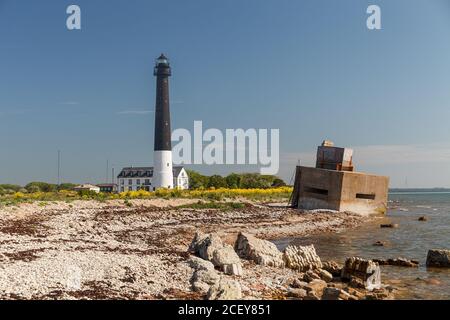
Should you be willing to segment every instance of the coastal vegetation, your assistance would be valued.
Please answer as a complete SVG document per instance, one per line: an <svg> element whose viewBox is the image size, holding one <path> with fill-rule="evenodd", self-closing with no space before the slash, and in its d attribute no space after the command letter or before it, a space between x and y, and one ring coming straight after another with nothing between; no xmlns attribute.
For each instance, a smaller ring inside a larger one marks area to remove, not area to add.
<svg viewBox="0 0 450 320"><path fill-rule="evenodd" d="M219 189L217 188L240 189L266 189L286 186L286 183L281 179L272 175L262 175L255 173L246 173L242 174L232 173L225 177L218 175L206 176L194 171L188 170L190 189L208 189L212 188Z"/></svg>
<svg viewBox="0 0 450 320"><path fill-rule="evenodd" d="M292 187L278 187L267 189L228 189L228 188L193 190L168 190L160 189L155 192L151 192L143 190L135 191L130 191L117 194L99 193L85 191L79 192L65 190L46 192L24 192L18 191L11 194L4 194L0 196L0 204L5 205L15 205L21 203L41 201L39 202L49 202L60 201L69 202L77 200L93 200L100 201L115 200L154 199L158 198L167 199L179 198L184 199L199 199L212 202L217 201L230 200L242 198L243 199L259 201L282 201L287 200L292 192Z"/></svg>
<svg viewBox="0 0 450 320"><path fill-rule="evenodd" d="M240 174L231 174L225 177L218 175L206 176L194 171L189 171L190 183L190 190L184 190L177 189L171 190L160 189L153 192L143 190L135 191L129 191L117 194L111 193L98 193L90 191L74 191L75 184L67 183L59 185L42 182L32 182L23 187L18 185L4 184L0 186L0 205L13 205L21 203L32 202L38 201L44 203L56 201L92 200L101 201L114 200L153 199L157 198L168 199L174 198L189 199L199 199L211 202L237 199L241 198L250 200L261 201L283 201L288 199L292 192L292 187L286 186L284 181L275 176L261 175L252 173Z"/></svg>

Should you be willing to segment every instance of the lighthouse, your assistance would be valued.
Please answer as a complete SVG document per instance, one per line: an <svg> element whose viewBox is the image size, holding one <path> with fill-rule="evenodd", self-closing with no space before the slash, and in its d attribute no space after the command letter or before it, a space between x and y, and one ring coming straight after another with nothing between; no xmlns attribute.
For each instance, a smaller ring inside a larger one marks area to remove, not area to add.
<svg viewBox="0 0 450 320"><path fill-rule="evenodd" d="M154 166L152 186L153 186L153 190L160 188L172 189L174 184L173 177L172 151L171 140L171 124L170 115L169 92L169 78L171 75L171 70L169 62L167 58L164 54L162 54L156 61L153 75L157 77L155 116L155 130L154 153Z"/></svg>

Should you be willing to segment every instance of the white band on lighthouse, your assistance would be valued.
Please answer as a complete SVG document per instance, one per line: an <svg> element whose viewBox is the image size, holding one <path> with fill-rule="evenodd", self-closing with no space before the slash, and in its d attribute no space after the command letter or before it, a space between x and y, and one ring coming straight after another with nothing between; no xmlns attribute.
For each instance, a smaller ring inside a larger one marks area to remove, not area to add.
<svg viewBox="0 0 450 320"><path fill-rule="evenodd" d="M154 189L163 188L169 189L173 189L173 174L172 155L172 151L154 151L154 167L153 180L154 180L152 184Z"/></svg>

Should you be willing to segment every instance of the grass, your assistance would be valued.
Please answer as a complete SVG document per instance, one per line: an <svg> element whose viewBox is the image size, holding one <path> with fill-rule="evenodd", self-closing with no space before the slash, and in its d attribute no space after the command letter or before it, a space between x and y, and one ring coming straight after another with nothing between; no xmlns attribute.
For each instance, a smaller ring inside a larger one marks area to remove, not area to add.
<svg viewBox="0 0 450 320"><path fill-rule="evenodd" d="M222 201L226 199L237 199L242 198L255 201L282 201L288 199L292 191L292 187L279 187L281 188L259 189L228 189L224 188L216 189L194 190L169 190L161 189L154 192L150 192L142 190L138 191L131 191L118 194L112 194L89 192L85 192L79 193L72 191L25 193L18 192L14 194L0 196L0 205L5 206L14 206L23 203L27 203L40 202L39 206L46 206L49 202L62 201L69 203L76 200L93 200L101 202L118 199L124 200L126 205L128 205L128 201L134 199L175 199L179 198L184 199L198 199L207 200L211 202Z"/></svg>
<svg viewBox="0 0 450 320"><path fill-rule="evenodd" d="M132 207L133 206L131 202L127 199L125 199L124 204L128 207Z"/></svg>

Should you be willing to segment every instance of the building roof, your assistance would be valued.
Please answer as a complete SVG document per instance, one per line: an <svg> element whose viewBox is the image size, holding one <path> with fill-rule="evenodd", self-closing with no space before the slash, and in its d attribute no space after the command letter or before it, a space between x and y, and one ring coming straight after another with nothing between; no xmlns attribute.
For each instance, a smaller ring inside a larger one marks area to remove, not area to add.
<svg viewBox="0 0 450 320"><path fill-rule="evenodd" d="M98 187L94 185L90 184L81 184L83 185L79 185L75 187L73 188L75 189L97 189Z"/></svg>
<svg viewBox="0 0 450 320"><path fill-rule="evenodd" d="M118 178L152 178L154 169L153 167L126 167L128 168L123 168L119 175L118 174ZM180 173L184 168L185 167L180 166L176 166L174 167L173 168L173 173L174 177L178 177Z"/></svg>
<svg viewBox="0 0 450 320"><path fill-rule="evenodd" d="M97 184L98 187L116 187L117 185L118 184L105 183L103 184Z"/></svg>

